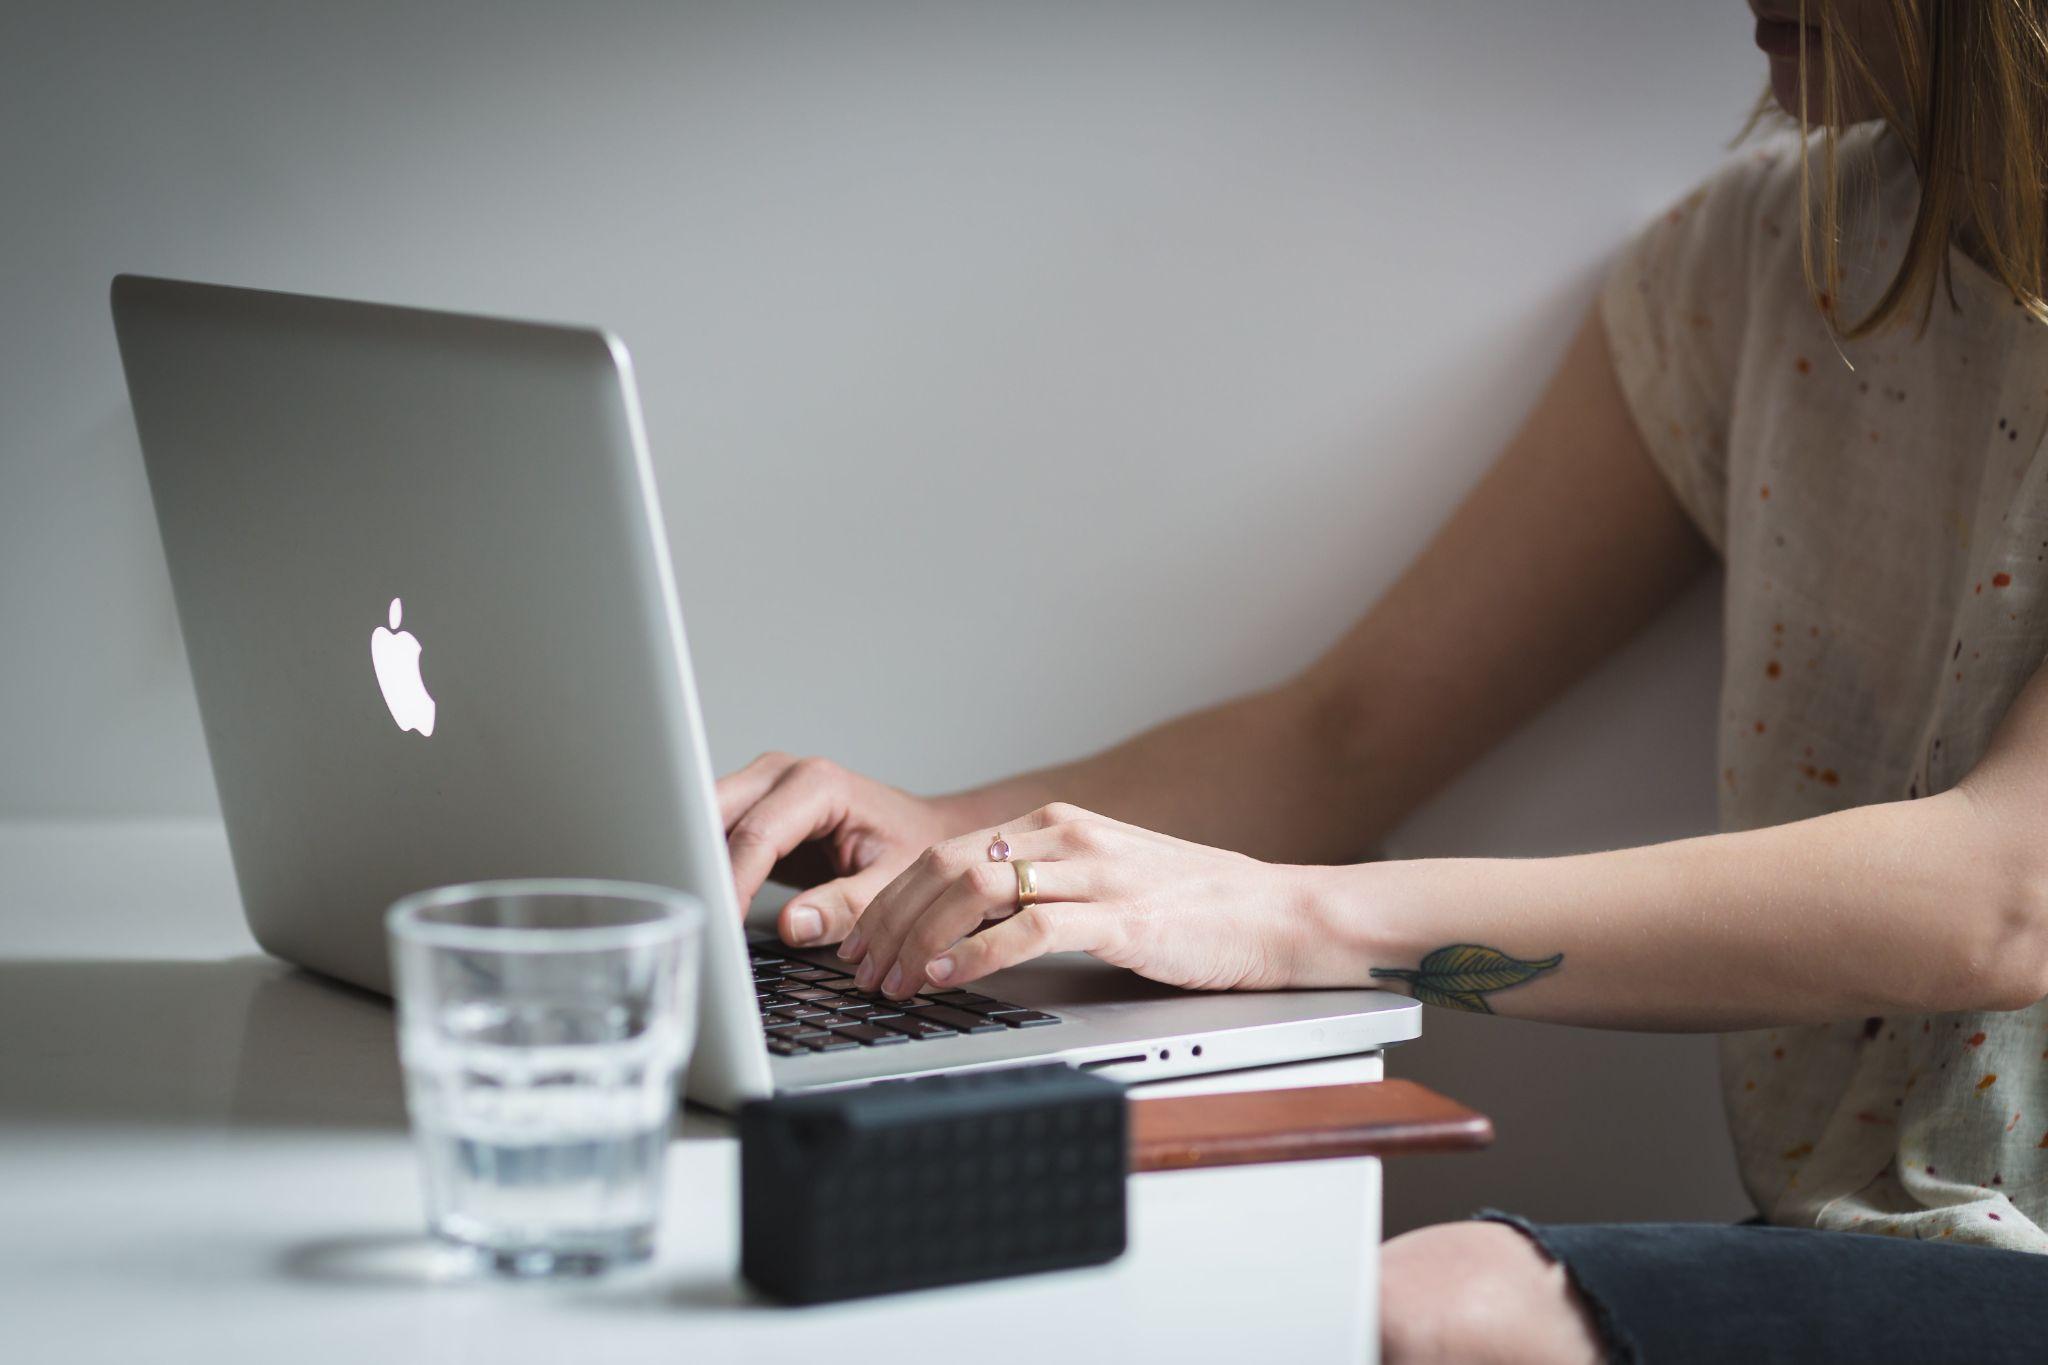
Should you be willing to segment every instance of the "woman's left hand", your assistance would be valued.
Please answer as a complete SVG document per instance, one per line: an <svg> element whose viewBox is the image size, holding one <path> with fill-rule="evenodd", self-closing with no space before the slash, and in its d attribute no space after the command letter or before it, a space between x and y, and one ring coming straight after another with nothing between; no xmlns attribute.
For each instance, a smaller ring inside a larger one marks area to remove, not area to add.
<svg viewBox="0 0 2048 1365"><path fill-rule="evenodd" d="M1000 828L1010 861L992 860L989 847L1000 831L987 829L933 845L873 899L838 953L857 965L857 986L899 999L929 987L952 989L1047 952L1079 950L1161 982L1189 989L1273 989L1293 984L1297 941L1306 904L1305 869L1276 865L1125 824L1057 802ZM1037 903L1019 910L1016 860L1034 863Z"/></svg>

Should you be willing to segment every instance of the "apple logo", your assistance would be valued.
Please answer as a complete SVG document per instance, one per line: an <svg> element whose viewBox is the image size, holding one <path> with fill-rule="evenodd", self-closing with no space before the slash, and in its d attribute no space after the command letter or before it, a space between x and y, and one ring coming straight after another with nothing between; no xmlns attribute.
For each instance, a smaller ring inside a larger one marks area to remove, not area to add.
<svg viewBox="0 0 2048 1365"><path fill-rule="evenodd" d="M374 630L371 639L372 662L380 689L392 716L402 731L416 731L424 737L432 736L436 715L436 702L426 689L420 674L419 661L423 646L412 633L400 629L402 618L402 601L394 597L389 606L389 629L380 626Z"/></svg>

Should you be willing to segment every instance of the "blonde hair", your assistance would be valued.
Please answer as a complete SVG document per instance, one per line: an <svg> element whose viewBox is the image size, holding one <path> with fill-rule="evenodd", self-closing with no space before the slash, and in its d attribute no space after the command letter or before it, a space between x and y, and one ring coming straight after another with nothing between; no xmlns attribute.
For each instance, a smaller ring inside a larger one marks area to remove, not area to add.
<svg viewBox="0 0 2048 1365"><path fill-rule="evenodd" d="M1912 316L1924 329L1938 288L1953 299L1949 250L1959 246L2001 282L2033 317L2048 322L2048 85L2048 0L1890 0L1888 28L1904 78L1904 92L1889 91L1878 75L1894 54L1863 51L1845 24L1838 0L1801 0L1801 24L1818 11L1819 52L1810 54L1802 31L1799 67L1800 127L1810 140L1808 88L1817 64L1823 192L1812 195L1810 156L1802 156L1801 249L1808 289L1840 338L1865 336ZM1902 259L1882 293L1859 319L1840 318L1833 303L1842 298L1840 254L1844 196L1836 145L1851 93L1863 109L1875 109L1912 163L1921 190Z"/></svg>

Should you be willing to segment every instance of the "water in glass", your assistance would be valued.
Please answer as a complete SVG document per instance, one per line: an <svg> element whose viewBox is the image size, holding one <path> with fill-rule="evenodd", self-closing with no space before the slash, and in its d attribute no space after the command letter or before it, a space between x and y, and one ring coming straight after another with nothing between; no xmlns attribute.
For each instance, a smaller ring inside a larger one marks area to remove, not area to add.
<svg viewBox="0 0 2048 1365"><path fill-rule="evenodd" d="M411 1116L422 1161L430 1227L442 1237L484 1252L495 1269L514 1274L588 1273L648 1255L652 1248L678 1073L688 1054L692 991L677 979L687 944L661 935L576 947L576 926L564 926L553 949L531 899L504 936L516 951L494 949L472 904L446 942L435 942L431 918L411 943L393 918L400 967L401 1044Z"/></svg>

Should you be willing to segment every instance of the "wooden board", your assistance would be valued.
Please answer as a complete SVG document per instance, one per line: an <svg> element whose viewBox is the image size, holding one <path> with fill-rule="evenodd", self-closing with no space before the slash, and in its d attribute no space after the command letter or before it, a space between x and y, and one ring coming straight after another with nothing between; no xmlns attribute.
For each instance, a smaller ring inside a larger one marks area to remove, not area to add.
<svg viewBox="0 0 2048 1365"><path fill-rule="evenodd" d="M1132 1101L1130 1114L1132 1173L1231 1165L1479 1149L1491 1143L1494 1132L1489 1118L1415 1082L1395 1079L1370 1083Z"/></svg>

